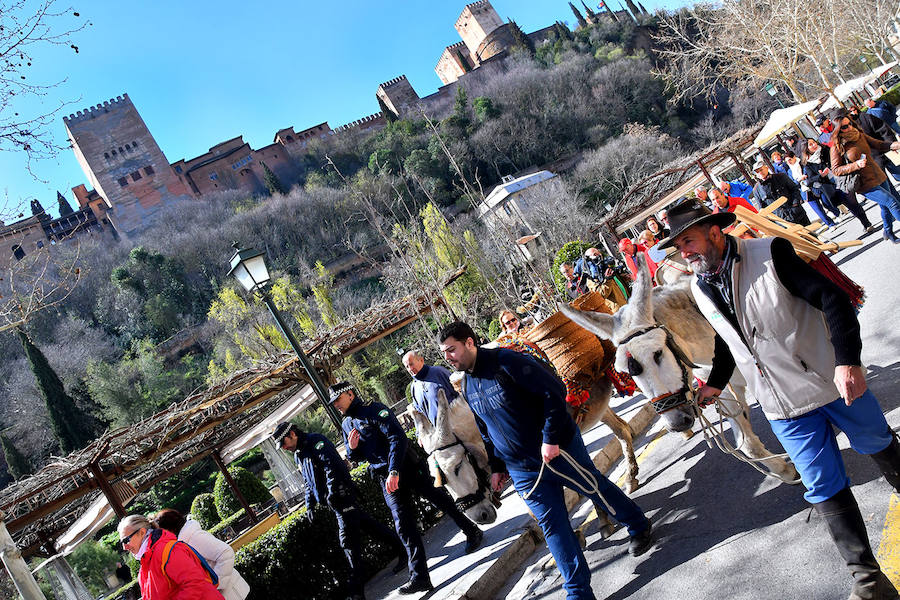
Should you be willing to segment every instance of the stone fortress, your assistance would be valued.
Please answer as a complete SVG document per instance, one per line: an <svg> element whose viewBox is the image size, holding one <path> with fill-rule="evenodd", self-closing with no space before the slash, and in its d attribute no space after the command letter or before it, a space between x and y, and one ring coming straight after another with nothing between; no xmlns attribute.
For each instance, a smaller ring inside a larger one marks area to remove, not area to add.
<svg viewBox="0 0 900 600"><path fill-rule="evenodd" d="M439 118L451 107L458 83L472 77L490 77L503 70L503 64L515 42L511 24L503 21L488 0L479 0L465 6L454 26L462 41L445 47L434 70L443 84L435 93L420 98L404 74L378 85L375 95L383 109L393 114L378 112L332 129L326 121L296 132L292 126L277 131L271 144L255 150L239 136L217 144L198 157L170 162L155 140L127 93L62 118L68 138L92 190L83 184L72 189L79 210L55 220L50 218L37 201L32 202L32 216L7 225L0 222L0 260L22 259L27 253L81 234L105 235L111 239L130 236L151 226L156 215L167 205L229 189L255 194L265 193L264 174L268 167L286 187L297 183L300 173L297 163L314 140L320 144L335 136L364 133L384 128L390 118L427 114ZM626 0L630 12L606 10L598 15L584 6L589 24L600 18L633 19L647 10ZM547 39L554 25L525 35L537 46Z"/></svg>

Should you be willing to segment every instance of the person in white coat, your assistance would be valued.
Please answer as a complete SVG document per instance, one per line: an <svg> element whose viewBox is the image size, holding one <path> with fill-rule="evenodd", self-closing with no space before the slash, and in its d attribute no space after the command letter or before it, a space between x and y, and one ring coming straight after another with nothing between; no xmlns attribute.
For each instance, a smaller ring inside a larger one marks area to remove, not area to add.
<svg viewBox="0 0 900 600"><path fill-rule="evenodd" d="M226 600L244 600L249 593L250 589L249 585L234 568L234 552L230 545L222 541L203 529L197 521L186 517L176 510L167 508L160 511L156 514L154 522L158 527L169 531L177 536L178 540L186 543L204 558L212 569L218 576L218 589Z"/></svg>

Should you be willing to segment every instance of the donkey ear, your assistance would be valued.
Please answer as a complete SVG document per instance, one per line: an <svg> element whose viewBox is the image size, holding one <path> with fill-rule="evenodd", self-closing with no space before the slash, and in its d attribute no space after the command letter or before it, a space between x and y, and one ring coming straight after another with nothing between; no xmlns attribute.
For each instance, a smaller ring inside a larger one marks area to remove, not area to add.
<svg viewBox="0 0 900 600"><path fill-rule="evenodd" d="M432 432L433 428L426 415L425 415L417 410L411 410L417 431L422 436L426 438L430 437Z"/></svg>
<svg viewBox="0 0 900 600"><path fill-rule="evenodd" d="M612 339L614 324L614 319L612 315L600 312L578 310L566 304L560 304L560 309L562 313L578 325L587 330L604 339Z"/></svg>
<svg viewBox="0 0 900 600"><path fill-rule="evenodd" d="M445 432L450 431L449 414L450 411L449 404L444 388L438 388L437 392L438 402L438 408L436 418L435 428L440 432Z"/></svg>

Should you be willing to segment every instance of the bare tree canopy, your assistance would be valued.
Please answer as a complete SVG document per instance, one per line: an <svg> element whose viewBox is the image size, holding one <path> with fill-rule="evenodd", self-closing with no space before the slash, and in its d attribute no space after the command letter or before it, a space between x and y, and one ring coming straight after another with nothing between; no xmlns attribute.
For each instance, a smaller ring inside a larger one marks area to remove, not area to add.
<svg viewBox="0 0 900 600"><path fill-rule="evenodd" d="M74 8L58 8L56 0L43 0L38 4L24 0L0 0L0 151L24 152L28 166L32 160L53 156L61 148L54 142L47 128L68 103L48 98L50 92L63 81L41 82L35 62L37 56L43 57L46 48L56 46L78 53L78 48L73 41L73 35L89 25Z"/></svg>
<svg viewBox="0 0 900 600"><path fill-rule="evenodd" d="M839 80L833 65L839 70L863 52L886 62L892 10L887 0L823 0L813 6L802 0L773 0L766 2L751 0L726 0L716 5L703 3L668 14L661 14L660 32L656 36L664 62L658 73L665 81L675 100L712 97L718 87L751 82L761 87L767 82L787 88L797 102L832 91Z"/></svg>

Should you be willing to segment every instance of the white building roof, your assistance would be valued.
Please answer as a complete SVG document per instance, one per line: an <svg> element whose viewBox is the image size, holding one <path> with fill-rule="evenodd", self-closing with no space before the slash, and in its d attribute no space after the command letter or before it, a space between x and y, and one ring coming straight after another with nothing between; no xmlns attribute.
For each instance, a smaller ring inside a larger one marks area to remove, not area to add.
<svg viewBox="0 0 900 600"><path fill-rule="evenodd" d="M484 216L485 213L491 211L503 202L508 197L520 191L537 184L550 179L556 177L556 174L546 170L542 170L535 173L530 174L499 184L489 193L484 202L479 205L479 216Z"/></svg>

